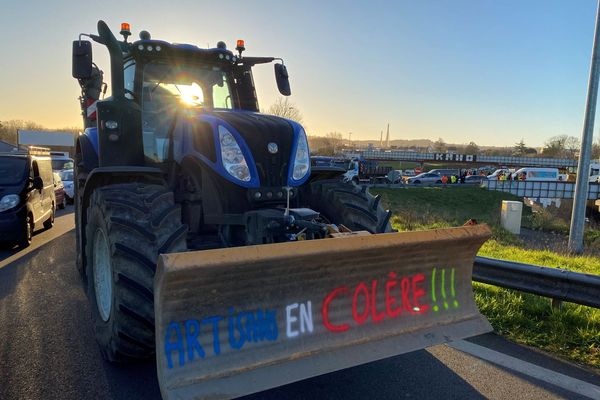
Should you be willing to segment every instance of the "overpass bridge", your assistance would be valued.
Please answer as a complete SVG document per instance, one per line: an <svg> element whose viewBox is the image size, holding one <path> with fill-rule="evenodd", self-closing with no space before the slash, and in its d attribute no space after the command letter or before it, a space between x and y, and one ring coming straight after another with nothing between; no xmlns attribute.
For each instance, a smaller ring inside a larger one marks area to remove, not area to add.
<svg viewBox="0 0 600 400"><path fill-rule="evenodd" d="M508 192L520 197L525 197L533 199L573 199L575 190L575 182L553 182L531 181L510 181L486 180L481 185L490 190ZM596 183L589 183L588 200L595 200L600 199L600 184Z"/></svg>
<svg viewBox="0 0 600 400"><path fill-rule="evenodd" d="M522 157L498 156L463 154L439 153L421 153L412 151L394 150L370 150L366 150L342 151L345 157L351 158L356 157L361 157L366 160L387 161L437 162L448 162L482 164L491 164L503 166L540 167L548 167L565 168L577 166L577 160L573 159L565 159Z"/></svg>

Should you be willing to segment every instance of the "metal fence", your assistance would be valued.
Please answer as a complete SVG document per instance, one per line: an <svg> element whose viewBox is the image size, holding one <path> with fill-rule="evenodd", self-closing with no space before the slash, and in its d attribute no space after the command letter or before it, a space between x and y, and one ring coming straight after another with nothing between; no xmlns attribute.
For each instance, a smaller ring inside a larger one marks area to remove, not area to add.
<svg viewBox="0 0 600 400"><path fill-rule="evenodd" d="M491 190L508 192L520 197L537 198L556 198L571 199L574 197L575 185L573 182L551 182L529 181L508 181L489 180L481 182L483 186ZM597 183L590 183L589 188L588 199L593 200L600 198L600 185Z"/></svg>

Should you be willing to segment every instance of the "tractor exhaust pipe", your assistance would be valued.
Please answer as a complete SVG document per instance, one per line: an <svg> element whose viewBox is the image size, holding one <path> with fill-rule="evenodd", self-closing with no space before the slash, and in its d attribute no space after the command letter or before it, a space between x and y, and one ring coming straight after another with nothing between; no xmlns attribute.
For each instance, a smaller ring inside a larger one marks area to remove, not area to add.
<svg viewBox="0 0 600 400"><path fill-rule="evenodd" d="M111 64L111 85L112 97L116 99L120 99L124 98L124 88L123 65L123 55L120 43L115 37L105 22L99 19L97 26L98 28L98 33L103 42L106 46L109 52Z"/></svg>

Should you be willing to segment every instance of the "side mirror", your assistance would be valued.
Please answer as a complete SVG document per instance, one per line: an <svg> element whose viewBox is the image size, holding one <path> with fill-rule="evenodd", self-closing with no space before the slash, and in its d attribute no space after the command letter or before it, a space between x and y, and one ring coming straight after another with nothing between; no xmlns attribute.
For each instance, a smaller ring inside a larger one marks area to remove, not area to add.
<svg viewBox="0 0 600 400"><path fill-rule="evenodd" d="M291 96L291 91L287 69L284 64L274 64L275 74L278 89L282 95L287 96Z"/></svg>
<svg viewBox="0 0 600 400"><path fill-rule="evenodd" d="M37 176L33 178L32 185L33 189L40 190L42 190L44 186L44 184L42 178L38 176Z"/></svg>
<svg viewBox="0 0 600 400"><path fill-rule="evenodd" d="M73 41L72 54L72 77L78 79L83 79L90 78L92 74L92 46L90 41L78 40Z"/></svg>

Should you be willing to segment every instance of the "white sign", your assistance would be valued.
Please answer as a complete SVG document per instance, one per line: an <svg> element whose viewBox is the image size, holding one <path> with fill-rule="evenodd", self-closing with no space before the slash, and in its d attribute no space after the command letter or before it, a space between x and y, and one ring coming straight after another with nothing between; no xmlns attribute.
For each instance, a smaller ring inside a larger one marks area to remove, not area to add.
<svg viewBox="0 0 600 400"><path fill-rule="evenodd" d="M18 145L59 146L74 147L74 134L66 132L33 131L27 130L18 130Z"/></svg>

